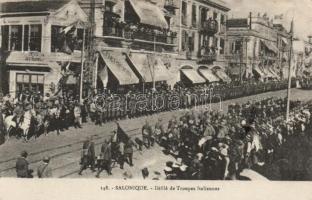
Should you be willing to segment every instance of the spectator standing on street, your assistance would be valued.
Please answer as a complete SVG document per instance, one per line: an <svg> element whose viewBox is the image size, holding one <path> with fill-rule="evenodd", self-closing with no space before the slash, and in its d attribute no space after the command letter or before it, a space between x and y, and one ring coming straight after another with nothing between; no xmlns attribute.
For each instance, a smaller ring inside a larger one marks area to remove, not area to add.
<svg viewBox="0 0 312 200"><path fill-rule="evenodd" d="M32 174L33 172L33 170L29 169L29 164L27 160L28 154L26 151L22 151L21 154L21 155L17 160L16 165L16 169L17 177L20 178L33 178Z"/></svg>
<svg viewBox="0 0 312 200"><path fill-rule="evenodd" d="M76 103L75 107L74 108L74 118L75 118L74 120L75 128L82 128L81 125L81 121L82 123L81 118L81 109L79 103Z"/></svg>
<svg viewBox="0 0 312 200"><path fill-rule="evenodd" d="M51 178L52 176L52 169L49 164L50 162L50 158L48 157L44 157L42 161L39 166L38 165L37 172L38 178Z"/></svg>

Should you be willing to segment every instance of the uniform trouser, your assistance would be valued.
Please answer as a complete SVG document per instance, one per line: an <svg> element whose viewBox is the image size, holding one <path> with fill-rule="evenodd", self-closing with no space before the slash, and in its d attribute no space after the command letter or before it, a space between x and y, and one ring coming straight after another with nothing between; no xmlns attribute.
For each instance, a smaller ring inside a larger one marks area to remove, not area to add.
<svg viewBox="0 0 312 200"><path fill-rule="evenodd" d="M91 165L91 169L93 172L95 164L95 159L93 157L85 156L83 157L82 157L81 161L81 165L80 169L79 174L81 174L83 170L87 169L89 165Z"/></svg>
<svg viewBox="0 0 312 200"><path fill-rule="evenodd" d="M142 136L143 142L143 144L148 148L152 145L153 145L151 141L151 137L146 135L144 135Z"/></svg>
<svg viewBox="0 0 312 200"><path fill-rule="evenodd" d="M127 161L131 167L132 165L133 167L133 158L132 160L133 156L133 153L125 153L125 160L127 160Z"/></svg>
<svg viewBox="0 0 312 200"><path fill-rule="evenodd" d="M120 163L120 169L123 169L125 160L125 155L124 154L120 154L118 160L119 165Z"/></svg>
<svg viewBox="0 0 312 200"><path fill-rule="evenodd" d="M106 170L109 175L111 174L111 160L101 160L98 165L98 169L97 176L99 176L102 171L105 170Z"/></svg>

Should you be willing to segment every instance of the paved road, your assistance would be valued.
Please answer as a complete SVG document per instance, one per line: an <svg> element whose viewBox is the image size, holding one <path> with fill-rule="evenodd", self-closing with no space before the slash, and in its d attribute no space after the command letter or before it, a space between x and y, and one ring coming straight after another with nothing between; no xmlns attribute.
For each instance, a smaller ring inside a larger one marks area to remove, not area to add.
<svg viewBox="0 0 312 200"><path fill-rule="evenodd" d="M59 137L55 133L51 133L47 136L42 136L36 140L32 140L28 143L24 143L20 140L12 139L0 147L0 176L5 177L15 177L16 175L14 166L17 157L22 150L27 150L30 154L29 159L31 168L35 170L39 162L44 156L49 156L52 158L51 163L54 177L69 178L81 177L76 174L79 168L78 162L80 158L82 142L88 136L94 136L94 140L96 144L96 152L99 152L99 148L104 139L108 139L111 135L116 126L113 122L105 124L101 127L90 124L85 124L83 129L71 129L62 133ZM154 147L153 149L135 153L134 157L135 167L131 168L126 165L125 170L131 172L134 177L141 177L141 169L147 166L150 170L150 178L155 178L154 171L162 172L164 163L172 158L162 154L160 147ZM177 111L160 113L152 116L123 120L120 123L130 136L135 137L140 137L140 129L146 118L153 124L158 118L162 118L164 121L168 121L173 115L177 116L185 113L185 110L181 110ZM252 100L258 100L270 97L286 97L286 92L284 89L283 91L271 92L259 95L246 97L228 101L222 102L222 112L227 112L227 106L232 103L241 103ZM312 96L310 91L304 91L296 89L292 91L292 99L297 100L297 99L305 101L311 100ZM121 178L124 171L114 168L113 171L113 178ZM213 104L210 106L196 108L197 110L208 109L220 109L220 104ZM82 177L85 178L94 178L94 174L87 170ZM102 178L110 178L103 171Z"/></svg>

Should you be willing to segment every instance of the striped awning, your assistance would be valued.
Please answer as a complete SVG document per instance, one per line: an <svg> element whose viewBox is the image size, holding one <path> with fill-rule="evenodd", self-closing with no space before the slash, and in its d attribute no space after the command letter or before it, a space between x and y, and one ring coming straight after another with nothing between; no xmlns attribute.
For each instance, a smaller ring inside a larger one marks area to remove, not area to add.
<svg viewBox="0 0 312 200"><path fill-rule="evenodd" d="M279 51L277 47L273 42L264 40L261 40L264 45L270 50L275 53L279 53L277 52Z"/></svg>
<svg viewBox="0 0 312 200"><path fill-rule="evenodd" d="M200 69L199 71L200 75L201 75L209 82L217 82L221 80L216 76L215 76L211 70L207 69Z"/></svg>
<svg viewBox="0 0 312 200"><path fill-rule="evenodd" d="M169 71L159 57L155 56L156 55L138 54L139 53L135 54L134 53L130 56L128 56L128 58L135 68L135 69L139 75L140 74L141 79L145 82L153 82L153 78L155 82L159 81L166 81L170 79L170 73Z"/></svg>
<svg viewBox="0 0 312 200"><path fill-rule="evenodd" d="M215 73L221 80L228 83L232 81L230 77L222 70L217 70Z"/></svg>
<svg viewBox="0 0 312 200"><path fill-rule="evenodd" d="M166 20L162 11L157 5L150 3L146 1L140 0L129 0L134 10L140 19L140 23L157 27L161 28L168 29L168 25Z"/></svg>
<svg viewBox="0 0 312 200"><path fill-rule="evenodd" d="M131 69L129 65L126 60L126 56L121 53L122 52L114 51L100 51L100 54L104 62L108 68L116 78L118 81L120 85L126 85L137 84L139 83L139 79Z"/></svg>
<svg viewBox="0 0 312 200"><path fill-rule="evenodd" d="M266 76L261 70L258 66L255 66L253 69L260 77L265 78Z"/></svg>
<svg viewBox="0 0 312 200"><path fill-rule="evenodd" d="M205 82L207 81L201 76L200 76L198 72L194 69L181 69L181 73L190 81L194 84L206 83Z"/></svg>

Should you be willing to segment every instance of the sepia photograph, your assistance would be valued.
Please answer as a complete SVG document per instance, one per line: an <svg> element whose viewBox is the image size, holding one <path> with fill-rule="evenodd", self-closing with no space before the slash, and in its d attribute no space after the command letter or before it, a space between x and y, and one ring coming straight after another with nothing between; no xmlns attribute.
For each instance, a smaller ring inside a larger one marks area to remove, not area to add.
<svg viewBox="0 0 312 200"><path fill-rule="evenodd" d="M174 190L219 191L218 187L197 186L195 181L219 181L234 184L241 182L312 182L312 0L0 0L0 179L37 181L43 179L84 181L103 180L138 181L143 185L128 185L101 186L101 190L152 190L143 182L164 181L163 185L153 187L153 191L170 191L170 182L194 181L194 188L178 186Z"/></svg>

